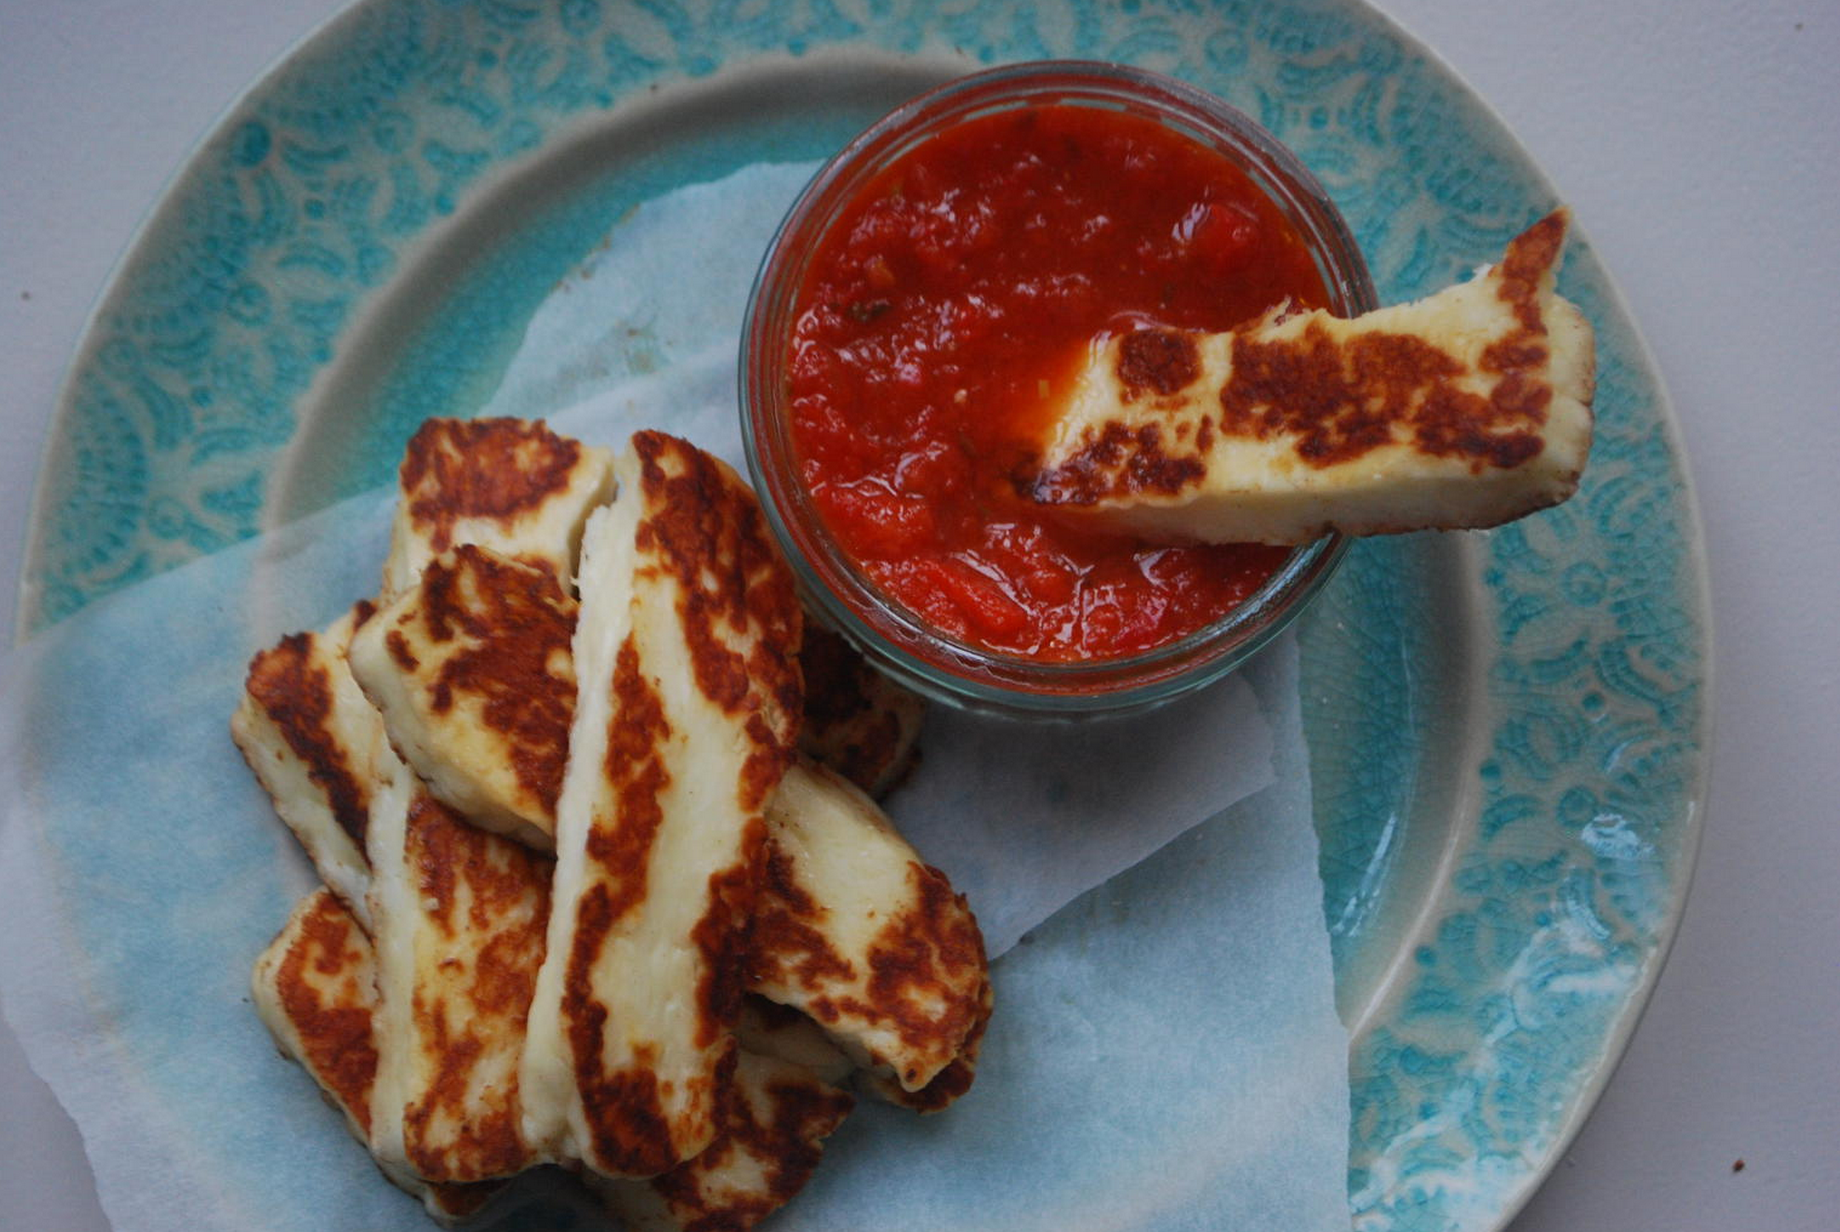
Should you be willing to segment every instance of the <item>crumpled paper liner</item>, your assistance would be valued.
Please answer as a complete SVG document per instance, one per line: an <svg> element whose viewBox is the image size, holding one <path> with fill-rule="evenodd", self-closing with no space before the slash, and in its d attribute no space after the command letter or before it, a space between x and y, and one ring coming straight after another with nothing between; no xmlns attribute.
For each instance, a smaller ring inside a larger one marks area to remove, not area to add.
<svg viewBox="0 0 1840 1232"><path fill-rule="evenodd" d="M974 1090L949 1112L928 1119L868 1101L835 1137L813 1183L771 1226L782 1229L1346 1229L1347 1036L1335 1014L1292 644L1283 640L1229 681L1149 715L1068 729L1027 726L936 709L927 722L922 767L886 804L918 849L971 897L995 956L996 1007ZM121 1232L427 1228L420 1209L382 1180L302 1071L280 1057L246 1001L249 965L316 878L229 743L226 727L249 654L290 630L320 627L375 586L388 535L389 494L366 495L118 594L76 615L10 656L0 717L0 766L11 783L0 840L0 999L28 1054L81 1127L105 1210ZM740 463L733 393L733 341L754 260L809 168L757 167L640 208L537 318L488 413L545 413L560 430L615 446L642 425L669 429ZM644 302L657 372L635 380L578 362L618 306ZM498 1209L489 1226L553 1229L605 1227L594 1208L553 1176ZM680 275L664 292L641 295L662 269Z"/></svg>

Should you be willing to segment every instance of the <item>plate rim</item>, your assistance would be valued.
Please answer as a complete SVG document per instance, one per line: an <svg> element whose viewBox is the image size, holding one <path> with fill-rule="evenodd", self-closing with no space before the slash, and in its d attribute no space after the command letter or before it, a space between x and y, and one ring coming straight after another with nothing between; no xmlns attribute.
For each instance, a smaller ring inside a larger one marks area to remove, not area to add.
<svg viewBox="0 0 1840 1232"><path fill-rule="evenodd" d="M32 491L23 528L20 563L15 585L13 620L15 646L57 621L41 620L35 610L46 566L46 528L52 513L53 485L50 479L53 461L67 448L66 424L73 415L81 373L95 361L104 340L105 316L127 295L129 279L148 239L181 209L180 189L203 169L212 145L227 138L232 120L248 112L251 102L266 93L305 53L388 0L343 0L343 6L292 38L264 66L248 84L240 89L215 112L159 186L121 243L85 313L55 387L51 413L34 465Z"/></svg>
<svg viewBox="0 0 1840 1232"><path fill-rule="evenodd" d="M1691 533L1683 536L1694 584L1690 604L1701 645L1697 684L1703 695L1692 736L1696 752L1692 779L1684 799L1687 810L1681 821L1679 862L1668 888L1667 908L1656 931L1657 943L1641 977L1613 1018L1597 1061L1572 1096L1571 1103L1554 1134L1551 1149L1528 1173L1487 1232L1505 1232L1554 1172L1582 1132L1623 1063L1673 953L1697 872L1706 822L1715 723L1716 647L1709 562L1701 507L1673 399L1660 366L1616 276L1607 264L1599 262L1606 296L1630 326L1632 340L1644 368L1653 378L1658 417L1669 455L1679 469L1679 490ZM1467 91L1487 108L1486 100L1450 69ZM1553 184L1537 161L1534 170L1549 188ZM1575 233L1588 243L1588 231L1574 222ZM1513 131L1490 106L1490 112L1511 136Z"/></svg>

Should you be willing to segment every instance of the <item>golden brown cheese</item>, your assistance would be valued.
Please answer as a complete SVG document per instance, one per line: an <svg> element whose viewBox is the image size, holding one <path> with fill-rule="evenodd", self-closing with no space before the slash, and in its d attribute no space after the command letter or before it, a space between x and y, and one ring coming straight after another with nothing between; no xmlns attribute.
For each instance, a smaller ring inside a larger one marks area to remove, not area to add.
<svg viewBox="0 0 1840 1232"><path fill-rule="evenodd" d="M966 1093L973 1084L982 1043L994 1003L991 985L987 978L977 992L972 1024L952 1061L923 1086L916 1089L908 1089L892 1074L882 1070L870 1071L866 1076L869 1089L886 1101L923 1113L940 1112Z"/></svg>
<svg viewBox="0 0 1840 1232"><path fill-rule="evenodd" d="M821 1159L824 1139L836 1129L855 1105L852 1096L794 1062L745 1051L739 1053L732 1081L724 1087L720 1133L700 1155L651 1180L590 1181L629 1232L746 1232L786 1203L806 1184Z"/></svg>
<svg viewBox="0 0 1840 1232"><path fill-rule="evenodd" d="M1039 469L1018 479L1025 494L1104 528L1159 541L1304 543L1332 530L1360 534L1496 525L1564 500L1575 490L1591 444L1594 367L1593 331L1581 313L1553 290L1569 216L1561 209L1512 240L1500 264L1428 298L1346 319L1282 307L1224 335L1153 329L1122 334L1097 347L1067 406L1048 433Z"/></svg>
<svg viewBox="0 0 1840 1232"><path fill-rule="evenodd" d="M579 688L556 830L558 860L546 958L533 1005L523 1068L527 1137L608 1176L652 1177L704 1151L717 1131L722 1074L733 1062L733 1030L743 993L746 934L757 896L766 804L788 763L802 699L798 666L801 619L790 576L775 552L753 494L726 466L680 439L642 431L618 463L619 497L589 522L579 571L582 604L572 651Z"/></svg>
<svg viewBox="0 0 1840 1232"><path fill-rule="evenodd" d="M303 846L326 885L368 925L365 895L369 874L364 845L374 781L371 762L385 735L379 716L361 692L347 667L346 652L355 627L370 618L371 606L363 602L322 633L295 633L254 656L248 668L244 696L230 723L232 737L281 817Z"/></svg>
<svg viewBox="0 0 1840 1232"><path fill-rule="evenodd" d="M370 1094L378 1063L372 1023L376 1005L374 953L369 939L337 897L321 888L298 904L280 934L256 962L250 983L254 1005L284 1054L303 1066L319 1085L328 1102L345 1116L348 1128L361 1141L369 1140ZM498 1181L471 1185L430 1185L400 1169L384 1169L389 1179L423 1202L430 1215L447 1225L477 1213L503 1186Z"/></svg>
<svg viewBox="0 0 1840 1232"><path fill-rule="evenodd" d="M543 850L552 849L556 800L560 791L576 685L570 648L578 608L550 571L511 561L480 547L466 544L433 559L413 586L380 611L352 640L350 670L382 715L392 743L437 798L474 823Z"/></svg>
<svg viewBox="0 0 1840 1232"><path fill-rule="evenodd" d="M768 813L770 841L767 877L753 937L753 989L763 997L801 1011L815 1021L857 1062L882 1078L881 1091L915 1107L942 1108L969 1086L991 997L982 935L967 904L938 870L926 865L867 796L842 778L817 766L799 765L787 773Z"/></svg>
<svg viewBox="0 0 1840 1232"><path fill-rule="evenodd" d="M530 1002L543 956L552 862L519 844L464 822L432 798L406 766L397 761L381 774L369 826L370 898L377 963L376 1043L380 1063L372 1094L370 1146L380 1160L431 1181L465 1183L512 1175L547 1158L523 1137L519 1069Z"/></svg>
<svg viewBox="0 0 1840 1232"><path fill-rule="evenodd" d="M385 600L410 588L431 559L461 544L478 544L507 557L547 569L566 586L571 582L581 530L588 513L611 498L611 454L553 433L543 422L503 418L465 420L436 418L426 421L409 441L399 472L401 491L382 583Z"/></svg>
<svg viewBox="0 0 1840 1232"><path fill-rule="evenodd" d="M806 694L799 749L807 758L833 769L877 799L893 789L912 769L918 757L916 746L925 711L925 700L879 673L842 636L808 618L801 658Z"/></svg>

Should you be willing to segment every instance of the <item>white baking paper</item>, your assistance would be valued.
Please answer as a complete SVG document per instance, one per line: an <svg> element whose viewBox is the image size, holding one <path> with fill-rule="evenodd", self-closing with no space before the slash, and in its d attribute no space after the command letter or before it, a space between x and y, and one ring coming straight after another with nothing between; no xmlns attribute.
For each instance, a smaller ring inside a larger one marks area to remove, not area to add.
<svg viewBox="0 0 1840 1232"><path fill-rule="evenodd" d="M1069 728L1025 726L937 710L926 725L923 768L888 804L904 831L968 893L997 954L1020 944L995 966L997 1005L975 1089L947 1114L926 1118L868 1102L837 1136L813 1186L773 1222L778 1229L1346 1229L1347 1038L1335 1015L1292 646L1282 642L1231 681L1147 717ZM0 769L8 786L0 845L0 999L30 1058L83 1130L105 1210L120 1232L372 1231L429 1227L418 1207L383 1182L301 1070L279 1057L247 1002L248 968L314 877L231 746L226 730L249 654L293 629L320 627L374 588L387 539L389 499L364 496L101 601L14 653L7 664ZM733 386L734 332L756 254L809 168L756 168L641 208L539 314L490 411L547 414L560 429L611 445L639 426L667 427L738 462ZM498 1212L495 1226L541 1229L605 1226L553 1176ZM616 365L583 361L612 328L648 342ZM609 325L611 310L643 303L642 319ZM652 270L694 271L661 291Z"/></svg>

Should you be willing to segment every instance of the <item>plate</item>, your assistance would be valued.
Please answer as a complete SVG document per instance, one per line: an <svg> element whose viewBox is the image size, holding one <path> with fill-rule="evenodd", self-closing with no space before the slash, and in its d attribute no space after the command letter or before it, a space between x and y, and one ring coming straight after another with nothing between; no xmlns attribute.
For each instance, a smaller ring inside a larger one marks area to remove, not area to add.
<svg viewBox="0 0 1840 1232"><path fill-rule="evenodd" d="M60 402L29 533L21 625L43 627L111 591L387 479L406 434L427 414L475 411L488 397L534 311L625 212L665 191L753 164L823 157L893 102L948 76L996 61L1059 56L1126 60L1191 80L1256 116L1312 166L1349 219L1387 302L1427 293L1492 255L1557 196L1509 133L1448 69L1379 14L1351 0L1173 2L820 0L682 6L674 0L567 0L541 8L512 1L364 0L321 29L241 99L185 167L132 246L90 325ZM1363 542L1302 626L1303 696L1339 1008L1352 1033L1349 1201L1357 1228L1500 1228L1553 1165L1610 1075L1658 973L1685 899L1704 790L1708 641L1702 545L1669 407L1633 322L1585 237L1575 234L1560 286L1598 326L1598 436L1581 493L1566 505L1497 532ZM614 370L639 373L672 361L670 341L637 330L602 357Z"/></svg>

